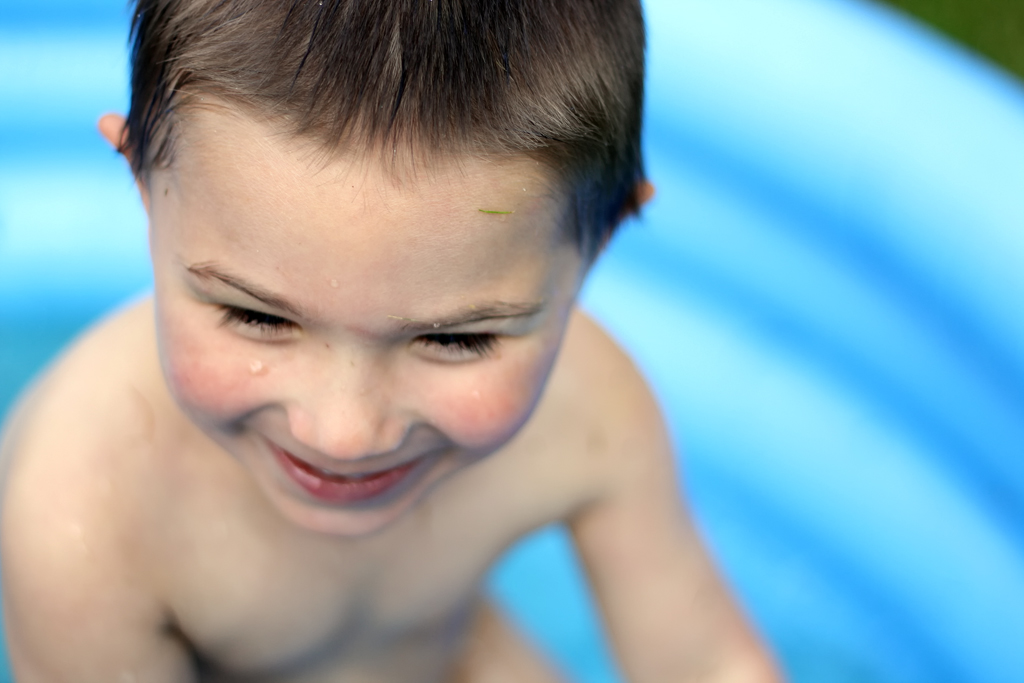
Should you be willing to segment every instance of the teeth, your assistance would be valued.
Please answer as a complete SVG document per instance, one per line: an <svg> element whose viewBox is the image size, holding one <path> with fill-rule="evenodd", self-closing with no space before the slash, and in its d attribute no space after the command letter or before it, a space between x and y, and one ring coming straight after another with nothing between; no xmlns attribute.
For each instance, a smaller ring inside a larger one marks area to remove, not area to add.
<svg viewBox="0 0 1024 683"><path fill-rule="evenodd" d="M314 488L319 489L323 483L322 479L318 478L315 476L300 469L295 470L295 475Z"/></svg>
<svg viewBox="0 0 1024 683"><path fill-rule="evenodd" d="M343 478L356 481L365 479L377 473L351 474L342 474L322 469L322 468L315 467L316 471L326 478L332 478L343 477Z"/></svg>

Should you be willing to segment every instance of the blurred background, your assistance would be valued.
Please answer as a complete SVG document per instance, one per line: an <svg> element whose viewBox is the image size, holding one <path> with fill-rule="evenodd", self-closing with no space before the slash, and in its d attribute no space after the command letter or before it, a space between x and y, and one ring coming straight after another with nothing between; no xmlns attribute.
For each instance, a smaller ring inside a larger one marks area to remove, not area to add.
<svg viewBox="0 0 1024 683"><path fill-rule="evenodd" d="M1024 1L1000 0L650 0L646 5L650 34L646 156L659 193L642 220L626 227L594 271L582 301L630 350L662 401L682 457L680 484L716 557L793 681L835 683L1007 683L1024 681L1024 315L1019 314L1024 276ZM145 223L128 171L94 131L100 113L125 110L127 14L121 0L0 0L0 414L70 339L92 321L149 287ZM543 530L517 547L492 575L491 589L569 674L588 683L618 681L563 529Z"/></svg>

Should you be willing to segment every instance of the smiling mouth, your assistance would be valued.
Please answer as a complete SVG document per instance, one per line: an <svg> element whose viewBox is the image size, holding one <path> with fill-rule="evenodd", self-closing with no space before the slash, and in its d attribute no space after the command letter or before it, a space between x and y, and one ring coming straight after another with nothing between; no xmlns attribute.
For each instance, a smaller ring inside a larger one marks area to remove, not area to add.
<svg viewBox="0 0 1024 683"><path fill-rule="evenodd" d="M417 459L390 469L367 473L343 475L326 471L296 457L276 446L272 446L272 450L282 468L289 478L316 499L335 504L366 502L384 495L399 485L423 459Z"/></svg>

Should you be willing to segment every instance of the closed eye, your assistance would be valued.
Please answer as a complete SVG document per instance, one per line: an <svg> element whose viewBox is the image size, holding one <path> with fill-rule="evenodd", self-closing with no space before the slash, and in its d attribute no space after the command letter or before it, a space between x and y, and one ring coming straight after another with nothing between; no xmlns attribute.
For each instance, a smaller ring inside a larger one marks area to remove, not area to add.
<svg viewBox="0 0 1024 683"><path fill-rule="evenodd" d="M498 341L496 335L489 333L433 333L422 335L416 339L422 343L451 355L465 355L470 354L482 357L488 355L494 348Z"/></svg>
<svg viewBox="0 0 1024 683"><path fill-rule="evenodd" d="M295 327L294 323L282 317L253 310L230 306L223 306L222 325L231 325L258 332L264 335L269 335Z"/></svg>

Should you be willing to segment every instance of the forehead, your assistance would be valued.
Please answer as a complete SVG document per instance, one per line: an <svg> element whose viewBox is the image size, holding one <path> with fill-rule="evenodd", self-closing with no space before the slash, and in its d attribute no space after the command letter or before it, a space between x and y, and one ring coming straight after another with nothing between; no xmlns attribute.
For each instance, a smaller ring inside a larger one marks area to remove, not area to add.
<svg viewBox="0 0 1024 683"><path fill-rule="evenodd" d="M285 203L320 203L331 198L359 199L364 207L380 204L392 211L415 205L425 210L440 207L458 214L468 210L494 216L546 212L558 215L560 220L568 203L568 194L548 166L525 155L500 158L486 155L438 156L422 150L395 148L390 158L378 151L344 149L331 153L318 144L288 132L284 126L254 119L215 101L205 106L189 107L181 118L174 162L167 170L153 172L155 182L173 183L185 197L219 193L225 198L257 195Z"/></svg>
<svg viewBox="0 0 1024 683"><path fill-rule="evenodd" d="M395 146L384 150L375 145L372 149L343 144L328 150L321 142L293 133L286 121L276 122L263 117L251 116L217 98L203 97L177 112L174 161L168 169L170 176L211 172L227 179L234 175L245 182L259 180L257 171L273 169L279 173L264 178L280 187L285 174L300 180L309 192L350 183L414 195L419 189L436 191L448 186L492 192L504 190L527 181L519 190L563 205L568 194L557 174L546 164L527 155L499 155L467 152L461 155L434 152L427 148L414 145Z"/></svg>
<svg viewBox="0 0 1024 683"><path fill-rule="evenodd" d="M497 159L471 156L388 163L373 155L341 153L328 157L313 144L283 132L282 128L221 107L194 108L182 122L174 164L150 175L153 229L175 232L180 259L194 262L229 260L264 270L272 268L330 281L372 276L410 291L420 283L436 290L442 280L450 292L509 278L510 268L536 272L536 281L545 280L544 270L552 267L554 254L569 247L564 228L568 202L546 166L528 158Z"/></svg>

